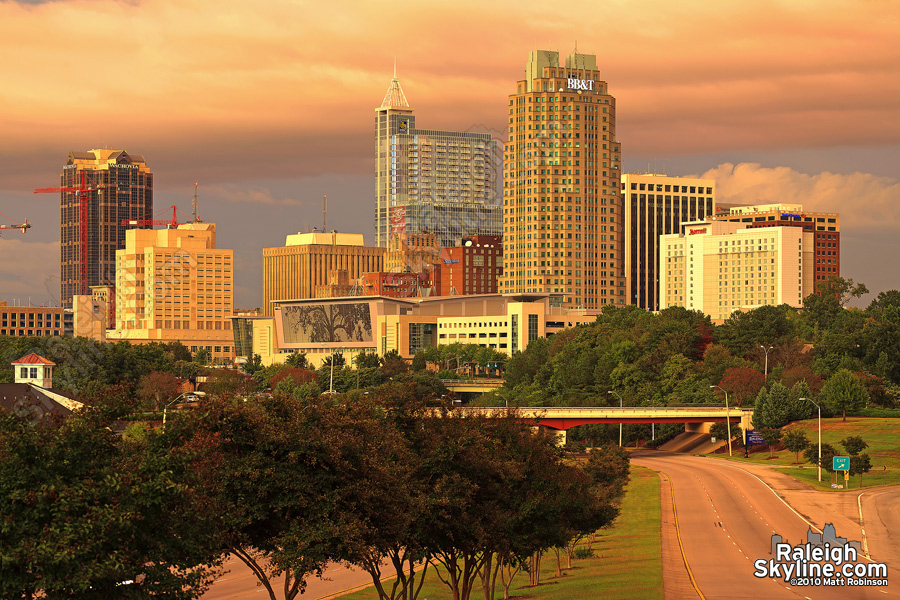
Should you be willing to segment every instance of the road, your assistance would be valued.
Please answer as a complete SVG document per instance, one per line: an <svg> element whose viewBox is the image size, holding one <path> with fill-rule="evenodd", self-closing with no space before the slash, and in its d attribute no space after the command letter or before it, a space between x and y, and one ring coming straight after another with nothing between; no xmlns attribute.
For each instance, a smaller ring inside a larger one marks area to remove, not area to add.
<svg viewBox="0 0 900 600"><path fill-rule="evenodd" d="M264 587L257 585L258 580L251 570L235 556L229 556L225 566L228 571L216 581L208 592L202 596L202 600L237 600L251 598L266 599L269 595ZM371 575L359 569L353 569L334 563L328 567L325 574L326 580L310 578L307 584L306 591L299 597L308 600L331 597L338 592L359 586L372 584ZM283 579L278 577L272 587L276 590L276 597L282 598L284 593L280 594Z"/></svg>
<svg viewBox="0 0 900 600"><path fill-rule="evenodd" d="M808 524L801 513L820 529L827 522L834 522L838 536L861 541L856 495L815 492L785 476L763 468L766 477L808 492L807 496L797 495L799 508L795 511L754 473L737 463L717 459L638 450L632 454L633 463L659 471L674 487L675 507L685 556L701 593L708 599L795 599L799 598L852 600L900 598L900 574L897 559L897 536L897 504L889 505L898 498L896 489L862 495L863 511L872 510L871 519L867 519L867 538L873 558L888 563L890 587L810 587L794 586L780 578L754 578L754 560L771 558L771 535L778 534L794 545L806 542ZM795 495L778 490L793 501Z"/></svg>

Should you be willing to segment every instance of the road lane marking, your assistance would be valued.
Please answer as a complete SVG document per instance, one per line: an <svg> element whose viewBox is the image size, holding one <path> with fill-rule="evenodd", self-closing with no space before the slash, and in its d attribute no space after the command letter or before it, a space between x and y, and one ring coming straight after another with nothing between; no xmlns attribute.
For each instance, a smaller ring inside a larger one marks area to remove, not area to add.
<svg viewBox="0 0 900 600"><path fill-rule="evenodd" d="M702 600L706 600L706 598L700 590L689 565L684 549L680 533L676 508L674 490L674 483L669 476L669 481L672 500L672 505L676 535L683 560L685 566L692 584L695 590Z"/></svg>
<svg viewBox="0 0 900 600"><path fill-rule="evenodd" d="M860 523L860 527L862 535L862 548L865 556L871 559L868 548L867 542L867 538L864 525L863 513L861 503L861 497L866 492L861 492L857 497L859 515Z"/></svg>

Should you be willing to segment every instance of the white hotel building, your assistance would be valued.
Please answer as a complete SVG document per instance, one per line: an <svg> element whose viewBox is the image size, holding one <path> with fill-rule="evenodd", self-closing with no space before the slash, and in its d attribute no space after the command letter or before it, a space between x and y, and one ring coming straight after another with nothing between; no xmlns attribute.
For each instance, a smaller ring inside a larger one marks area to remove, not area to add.
<svg viewBox="0 0 900 600"><path fill-rule="evenodd" d="M748 228L740 223L716 221L700 221L683 224L682 233L660 236L660 307L679 306L708 313L714 321L724 321L736 310L748 310L764 305L786 304L801 307L803 298L814 291L814 233L795 227Z"/></svg>

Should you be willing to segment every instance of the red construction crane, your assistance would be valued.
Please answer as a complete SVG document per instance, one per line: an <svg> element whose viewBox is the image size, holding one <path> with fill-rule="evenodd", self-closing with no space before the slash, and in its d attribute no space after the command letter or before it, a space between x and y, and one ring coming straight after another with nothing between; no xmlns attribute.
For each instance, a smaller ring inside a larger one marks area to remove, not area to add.
<svg viewBox="0 0 900 600"><path fill-rule="evenodd" d="M33 193L74 193L79 202L79 263L78 267L79 283L79 295L88 295L87 266L87 237L88 203L90 192L98 191L106 187L101 184L94 186L88 186L86 171L82 170L80 185L52 188L36 188Z"/></svg>
<svg viewBox="0 0 900 600"><path fill-rule="evenodd" d="M156 220L152 219L142 220L122 220L120 225L145 226L169 226L173 228L177 227L179 225L187 222L178 223L177 218L177 212L183 212L177 209L176 205L173 205L165 210L171 209L172 213L172 220Z"/></svg>
<svg viewBox="0 0 900 600"><path fill-rule="evenodd" d="M26 232L31 226L26 219L23 223L19 224L7 225L0 225L0 230L9 229L21 229L22 233L26 233ZM11 218L4 214L5 213L0 212L0 216L1 215L14 222Z"/></svg>

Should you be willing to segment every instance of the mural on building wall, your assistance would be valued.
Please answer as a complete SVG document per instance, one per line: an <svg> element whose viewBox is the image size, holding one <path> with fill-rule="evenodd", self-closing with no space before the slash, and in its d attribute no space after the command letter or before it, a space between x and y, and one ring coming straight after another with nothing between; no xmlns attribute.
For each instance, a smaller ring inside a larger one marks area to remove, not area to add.
<svg viewBox="0 0 900 600"><path fill-rule="evenodd" d="M298 306L283 306L281 310L286 343L325 343L348 342L372 342L372 328L369 303L354 303L352 304L310 304Z"/></svg>

